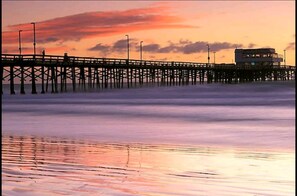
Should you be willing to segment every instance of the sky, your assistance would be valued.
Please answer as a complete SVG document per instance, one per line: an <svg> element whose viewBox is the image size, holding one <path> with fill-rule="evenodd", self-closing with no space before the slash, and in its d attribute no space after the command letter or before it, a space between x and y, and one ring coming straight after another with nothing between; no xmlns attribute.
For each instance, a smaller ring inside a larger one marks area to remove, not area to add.
<svg viewBox="0 0 297 196"><path fill-rule="evenodd" d="M276 52L283 55L286 49L286 62L290 65L295 65L295 1L135 1L15 1L3 0L2 5L2 53L19 53L19 30L22 30L21 34L22 54L33 54L33 26L30 22L36 22L36 46L38 55L45 49L46 54L59 55L66 53L71 56L76 56L116 58L127 58L127 35L129 36L130 54L130 59L140 59L140 42L142 41L143 59L150 60L185 61L207 63L207 43L210 48L210 62L223 63L234 63L234 49L239 48L261 48L266 47L275 48Z"/></svg>

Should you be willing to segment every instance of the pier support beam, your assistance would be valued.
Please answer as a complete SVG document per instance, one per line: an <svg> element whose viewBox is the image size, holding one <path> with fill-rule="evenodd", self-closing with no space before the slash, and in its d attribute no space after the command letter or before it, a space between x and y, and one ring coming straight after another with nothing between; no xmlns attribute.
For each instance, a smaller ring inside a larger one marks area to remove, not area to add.
<svg viewBox="0 0 297 196"><path fill-rule="evenodd" d="M14 85L14 67L12 64L10 67L10 94L15 94Z"/></svg>
<svg viewBox="0 0 297 196"><path fill-rule="evenodd" d="M24 68L21 64L21 79L20 90L20 94L25 94L24 85Z"/></svg>
<svg viewBox="0 0 297 196"><path fill-rule="evenodd" d="M74 63L71 70L72 71L71 75L72 73L72 87L74 93L76 90L76 75L75 68Z"/></svg>
<svg viewBox="0 0 297 196"><path fill-rule="evenodd" d="M31 72L32 86L32 94L37 94L36 88L35 75L35 69L33 64L32 67L31 71L32 73Z"/></svg>
<svg viewBox="0 0 297 196"><path fill-rule="evenodd" d="M44 86L44 73L45 69L44 71L44 65L42 65L41 68L41 86L42 90L41 88L41 94L44 94L45 93Z"/></svg>

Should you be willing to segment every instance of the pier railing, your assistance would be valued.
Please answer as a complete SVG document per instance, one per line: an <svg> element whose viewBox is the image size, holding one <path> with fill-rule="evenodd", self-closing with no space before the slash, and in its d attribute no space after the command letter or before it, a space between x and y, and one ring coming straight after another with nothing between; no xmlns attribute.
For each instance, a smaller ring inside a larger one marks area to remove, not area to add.
<svg viewBox="0 0 297 196"><path fill-rule="evenodd" d="M160 61L146 60L85 57L70 56L48 55L36 55L28 54L24 55L10 54L2 54L1 69L2 82L9 82L11 95L15 93L14 88L15 82L19 82L21 88L20 92L24 94L24 83L32 82L32 93L37 93L35 82L41 83L42 88L41 92L44 93L49 89L49 83L53 92L58 92L58 85L60 88L60 92L66 91L66 84L72 84L73 91L76 91L77 84L81 85L85 88L87 82L89 88L118 88L140 86L144 84L153 83L157 85L184 85L202 83L220 82L227 83L246 82L272 80L295 80L295 66L282 65L280 66L272 65L260 66L228 64L199 63L195 62Z"/></svg>
<svg viewBox="0 0 297 196"><path fill-rule="evenodd" d="M274 69L295 69L295 66L283 65L271 65L263 66L241 65L239 66L235 64L229 64L221 63L223 64L205 63L190 62L170 61L143 60L128 59L108 58L82 57L70 56L64 57L66 56L52 55L34 55L30 54L26 55L6 54L2 54L2 66L4 66L8 63L21 62L34 62L36 65L41 64L67 64L65 63L72 64L97 65L129 65L134 66L132 65L139 66L157 66L163 67L165 66L176 67L203 68L218 68L223 69L221 68L228 69L261 69L265 68Z"/></svg>
<svg viewBox="0 0 297 196"><path fill-rule="evenodd" d="M129 60L125 59L111 58L103 58L87 57L67 56L65 60L65 56L49 55L26 55L6 54L2 54L2 61L5 63L14 62L18 61L18 62L22 61L27 62L35 62L36 64L47 63L45 64L51 63L55 64L56 63L60 63L79 64L98 65L102 64L109 65L129 65L134 66L132 65L139 66L139 65L146 66L161 66L184 67L195 67L204 68L211 67L214 65L212 64L203 63L189 62L182 62L164 61L142 60L129 59Z"/></svg>

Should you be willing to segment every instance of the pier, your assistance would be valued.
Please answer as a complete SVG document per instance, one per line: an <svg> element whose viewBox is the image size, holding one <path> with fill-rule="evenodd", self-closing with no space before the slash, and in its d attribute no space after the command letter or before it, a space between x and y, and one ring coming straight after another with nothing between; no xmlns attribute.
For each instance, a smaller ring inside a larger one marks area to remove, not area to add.
<svg viewBox="0 0 297 196"><path fill-rule="evenodd" d="M192 85L207 83L236 83L260 81L295 80L295 66L276 65L256 66L247 66L232 64L222 64L183 62L157 61L108 58L99 58L68 56L44 55L28 55L2 54L1 68L2 84L5 83L9 84L9 94L15 94L15 86L20 85L20 94L25 94L25 83L32 86L30 93L34 94L41 93L58 93L70 91L75 92L79 89L88 89L125 88L140 87L147 84L152 84L157 86ZM37 89L37 84L41 85L40 89ZM3 84L2 86L2 94L3 92ZM71 88L68 87L71 83Z"/></svg>

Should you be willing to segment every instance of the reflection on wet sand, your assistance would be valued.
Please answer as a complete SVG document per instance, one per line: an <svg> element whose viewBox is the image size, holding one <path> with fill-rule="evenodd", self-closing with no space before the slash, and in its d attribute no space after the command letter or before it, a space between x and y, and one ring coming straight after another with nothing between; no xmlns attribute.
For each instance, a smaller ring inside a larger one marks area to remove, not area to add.
<svg viewBox="0 0 297 196"><path fill-rule="evenodd" d="M2 175L3 195L51 195L55 194L64 195L175 195L293 195L295 187L294 178L294 153L258 152L252 152L241 150L186 146L161 145L96 143L88 141L70 140L62 138L2 135Z"/></svg>

